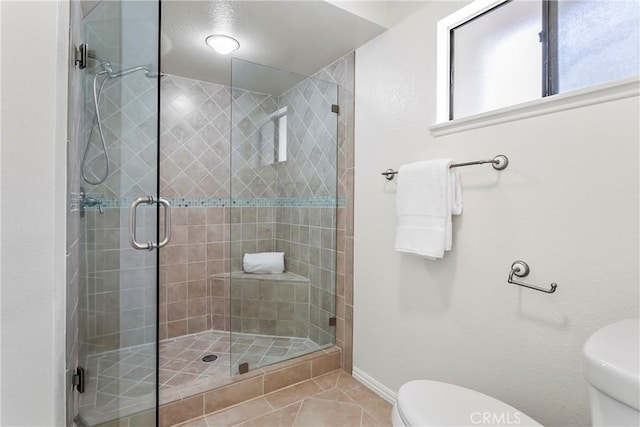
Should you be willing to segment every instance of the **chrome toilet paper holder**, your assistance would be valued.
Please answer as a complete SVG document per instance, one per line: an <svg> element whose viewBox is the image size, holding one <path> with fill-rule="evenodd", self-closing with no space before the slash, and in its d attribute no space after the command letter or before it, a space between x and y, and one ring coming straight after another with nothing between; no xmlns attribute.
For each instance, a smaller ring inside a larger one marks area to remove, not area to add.
<svg viewBox="0 0 640 427"><path fill-rule="evenodd" d="M516 280L512 279L514 275L518 277L526 277L530 273L530 269L527 263L523 261L517 261L513 262L508 278L508 283L513 284L546 293L553 293L556 291L557 285L556 283L550 283L550 289L546 289L535 285L533 285Z"/></svg>

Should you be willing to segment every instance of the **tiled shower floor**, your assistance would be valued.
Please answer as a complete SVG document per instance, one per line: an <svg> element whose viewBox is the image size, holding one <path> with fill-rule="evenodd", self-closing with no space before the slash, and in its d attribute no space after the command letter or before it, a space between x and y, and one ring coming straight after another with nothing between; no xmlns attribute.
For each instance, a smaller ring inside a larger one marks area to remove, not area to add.
<svg viewBox="0 0 640 427"><path fill-rule="evenodd" d="M199 333L162 341L160 345L160 404L166 403L204 391L214 389L229 382L231 364L236 375L239 363L249 362L250 370L321 349L318 345L308 339L279 337L239 333L233 333L213 331ZM87 377L86 392L81 395L80 412L84 421L91 426L152 408L155 403L154 389L155 381L155 350L153 345L145 345L106 352L89 356L86 363ZM219 357L213 362L203 362L202 358L210 353Z"/></svg>
<svg viewBox="0 0 640 427"><path fill-rule="evenodd" d="M143 345L134 347L110 351L89 356L85 363L86 377L85 392L80 395L80 416L85 425L93 426L152 408L155 404L155 345Z"/></svg>

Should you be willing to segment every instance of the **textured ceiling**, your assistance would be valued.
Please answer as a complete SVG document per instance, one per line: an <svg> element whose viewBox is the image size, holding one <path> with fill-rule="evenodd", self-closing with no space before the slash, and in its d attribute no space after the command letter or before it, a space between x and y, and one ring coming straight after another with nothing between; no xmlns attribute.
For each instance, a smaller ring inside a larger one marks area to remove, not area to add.
<svg viewBox="0 0 640 427"><path fill-rule="evenodd" d="M386 28L324 1L163 1L162 8L161 68L166 73L227 85L231 83L231 57L303 75L310 75L383 32ZM218 33L229 35L237 39L241 45L240 49L227 56L217 54L204 43L208 35ZM278 88L268 88L269 79L258 79L255 84L264 84L262 90L256 87L252 89L267 93L278 92L286 83L285 78L278 81Z"/></svg>
<svg viewBox="0 0 640 427"><path fill-rule="evenodd" d="M347 53L363 45L424 5L423 0L325 0L254 1L236 0L219 1L162 0L161 37L161 67L163 72L185 77L244 88L260 92L277 95L297 83L304 76L313 74ZM241 45L240 49L227 56L217 54L205 44L206 36L218 33L227 34L237 39ZM100 2L95 0L80 0L85 15ZM231 79L232 57L242 61L234 61L233 83ZM250 63L264 65L254 67ZM276 71L285 70L287 74Z"/></svg>

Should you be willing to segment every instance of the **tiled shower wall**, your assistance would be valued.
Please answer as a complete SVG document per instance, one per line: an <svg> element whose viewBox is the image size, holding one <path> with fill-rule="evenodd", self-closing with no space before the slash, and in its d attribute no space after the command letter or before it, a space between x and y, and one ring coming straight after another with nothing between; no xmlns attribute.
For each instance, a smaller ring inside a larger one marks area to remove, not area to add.
<svg viewBox="0 0 640 427"><path fill-rule="evenodd" d="M160 253L160 340L212 329L229 330L229 279L225 278L215 282L207 280L211 275L223 275L230 267L229 229L230 211L228 204L230 181L230 150L229 141L230 107L230 92L225 86L169 75L161 79L160 196L172 199L171 241Z"/></svg>
<svg viewBox="0 0 640 427"><path fill-rule="evenodd" d="M80 345L81 354L91 354L155 341L156 286L155 253L133 249L129 243L128 227L129 205L137 197L155 194L157 186L157 80L145 76L144 72L136 72L123 77L108 79L100 95L99 102L103 132L109 158L109 176L103 184L92 185L80 178L85 144L90 141L84 171L89 180L96 182L103 175L106 163L94 114L93 78L102 68L98 60L91 60L82 74L83 94L83 108L75 114L82 117L74 172L77 185L83 185L86 194L102 201L103 214L95 206L86 210L83 224L86 262L86 267L81 272L81 284L79 295L79 311L83 324ZM112 27L119 24L123 6L118 2L101 2L85 17L83 22L84 38L93 52L100 60L109 62L114 70L141 65L137 63L117 64L126 55L121 49L120 31ZM155 209L138 208L138 241L155 241ZM102 75L97 80L98 88L106 76Z"/></svg>
<svg viewBox="0 0 640 427"><path fill-rule="evenodd" d="M309 291L309 338L321 346L332 343L335 326L331 326L329 319L334 316L335 298L335 275L336 258L335 243L336 239L335 218L335 208L299 207L284 207L278 209L276 249L285 252L288 258L287 270L308 278L310 282Z"/></svg>
<svg viewBox="0 0 640 427"><path fill-rule="evenodd" d="M123 200L155 192L154 173L156 153L156 139L154 110L157 94L154 83L140 73L108 81L99 102L104 126L105 140L111 162L110 175L105 184L93 186L81 178L82 162L86 144L90 141L85 167L88 178L93 180L104 171L104 158L94 121L92 78L101 68L97 61L91 60L86 69L82 70L69 63L69 108L67 170L67 293L67 424L71 426L80 406L70 381L72 371L86 360L88 354L155 341L155 270L152 266L154 255L135 253L128 244L128 236L119 226L128 220L128 207L123 207ZM122 4L118 2L101 2L84 17L81 2L70 2L70 52L85 41L89 43L93 54L111 63L114 70L121 68L117 63L123 57L119 29ZM82 190L103 202L104 210L102 215L95 206L82 212L80 194ZM149 215L147 230L141 230L140 235L155 229L155 215ZM145 222L144 213L140 212L141 222Z"/></svg>
<svg viewBox="0 0 640 427"><path fill-rule="evenodd" d="M339 98L340 112L338 116L338 144L337 169L338 183L337 192L339 200L344 200L344 204L340 204L337 210L336 226L337 230L336 283L336 345L342 349L342 367L349 373L352 369L353 315L353 245L354 233L353 229L354 207L354 117L355 52L351 52L336 61L314 75L316 78L337 84L339 88Z"/></svg>
<svg viewBox="0 0 640 427"><path fill-rule="evenodd" d="M287 253L287 269L310 279L310 322L309 338L320 345L325 345L333 342L335 326L330 325L330 319L335 313L336 253L336 238L337 134L337 117L331 106L338 103L338 88L335 84L315 78L307 78L280 96L279 105L288 109L288 154L286 162L278 164L279 196L285 198L308 198L315 201L326 199L326 203L316 206L298 206L277 208L276 249Z"/></svg>
<svg viewBox="0 0 640 427"><path fill-rule="evenodd" d="M153 80L145 77L143 73L136 73L109 81L105 87L100 102L104 134L110 161L110 175L104 183L93 186L84 182L86 193L102 201L103 213L94 207L86 210L86 287L81 294L82 318L86 320L85 334L81 341L90 353L153 342L156 334L155 327L156 295L155 280L155 253L131 248L128 232L129 205L135 198L155 193L157 164L155 103L157 99L157 89ZM86 169L93 180L101 174L104 167L104 157L101 152L97 127L93 126L92 89L93 73L86 75L85 102L83 140L92 140ZM142 206L138 209L138 241L155 241L155 209Z"/></svg>
<svg viewBox="0 0 640 427"><path fill-rule="evenodd" d="M203 331L208 329L229 330L229 282L228 278L223 278L219 281L208 281L209 276L223 274L229 268L228 255L228 219L229 208L221 207L182 206L172 207L172 234L170 243L160 251L160 339L171 338Z"/></svg>
<svg viewBox="0 0 640 427"><path fill-rule="evenodd" d="M287 183L313 182L300 178L295 169L305 165L302 170L308 172L308 164L318 165L313 170L336 175L335 169L330 169L337 167L337 185L338 208L291 207L278 209L277 247L289 254L288 268L311 279L312 286L311 299L311 338L321 343L331 337L333 327L328 326L328 319L335 308L336 324L335 329L336 343L342 350L342 367L350 373L352 368L353 294L353 224L354 112L355 52L351 52L323 69L297 87L300 91L291 90L285 96L291 104L299 106L306 104L317 111L317 119L312 121L316 126L324 123L324 129L331 129L331 113L314 106L314 101L322 95L327 99L331 97L331 87L324 86L322 82L329 82L337 85L339 110L337 125L337 166L318 155L328 153L331 148L326 146L297 153L298 160L288 165L285 174L279 173L279 178L286 183L281 188L285 195L301 196L309 193L310 188L322 188L317 186L291 185ZM307 132L308 115L302 123L292 121L293 144L308 147ZM336 184L325 175L322 182ZM320 195L324 189L320 189L316 195Z"/></svg>
<svg viewBox="0 0 640 427"><path fill-rule="evenodd" d="M100 345L94 346L99 340L85 327L89 316L95 318L97 311L106 307L96 306L95 293L91 294L88 289L89 279L87 247L96 248L93 242L87 242L86 218L81 214L80 203L80 194L82 186L87 186L81 178L81 165L90 126L90 122L93 116L89 111L90 100L88 93L90 75L87 71L76 68L73 62L73 55L69 55L68 111L67 144L67 196L68 206L67 213L66 320L66 333L67 425L71 426L79 410L78 395L74 390L71 380L73 371L84 359L88 352L99 350ZM120 14L119 5L115 2L106 2L97 7L91 14L85 17L80 2L70 2L70 52L83 42L91 41L93 51L114 58L120 58L119 44L109 39L109 34L115 36L119 31L113 26L118 22L112 20L107 24L108 18ZM95 158L95 139L88 159ZM88 191L95 190L102 194L101 189L87 189ZM109 25L111 31L106 31L105 25ZM87 170L92 169L88 162ZM92 311L88 310L91 301ZM94 288L94 292L102 290Z"/></svg>
<svg viewBox="0 0 640 427"><path fill-rule="evenodd" d="M254 93L235 92L234 99L244 115L235 114L236 144L232 155L230 144L231 94L225 86L173 76L162 78L161 133L161 196L174 198L171 244L161 252L160 338L174 337L211 328L222 330L230 330L230 295L228 271L241 271L242 253L283 249L287 254L287 270L312 279L317 284L312 296L317 338L330 339L332 328L336 328L336 342L343 350L351 348L352 302L352 271L345 266L352 260L353 226L352 219L353 135L353 82L354 54L350 53L319 72L315 77L338 84L340 111L337 119L338 131L337 162L317 162L323 172L338 177L316 193L302 191L294 186L276 185L300 180L289 170L282 172L282 165L272 166L264 156L271 151L251 145L249 128L277 109L278 104L273 97ZM276 197L297 197L325 195L326 186L337 185L339 209L326 207L278 206L228 206L230 191L240 200ZM333 303L337 316L337 327L327 326ZM318 147L309 161L317 160L327 147ZM321 125L331 118L330 111L316 121ZM290 134L291 146L305 136ZM330 291L334 279L337 296L333 298ZM345 366L350 369L350 355L345 354ZM331 226L337 224L337 233ZM315 92L322 93L322 86Z"/></svg>
<svg viewBox="0 0 640 427"><path fill-rule="evenodd" d="M265 133L256 130L264 119L276 109L276 100L272 96L238 90L234 91L234 105L237 109L233 117L234 147L230 146L231 94L229 87L170 75L161 80L161 196L173 200L172 240L161 253L160 292L160 338L171 338L212 328L219 330L231 330L230 287L229 271L241 271L243 252L274 251L275 223L275 206L229 206L230 191L233 187L234 198L243 200L270 199L276 196L277 178L275 168L265 156L273 144Z"/></svg>
<svg viewBox="0 0 640 427"><path fill-rule="evenodd" d="M277 172L278 164L274 162L274 129L268 117L278 109L277 97L235 88L232 92L231 115L231 183L230 190L232 198L230 235L231 267L232 272L242 271L242 258L244 253L268 252L274 250L275 226L277 208L271 202L277 195L279 182ZM242 323L235 322L232 329L238 330Z"/></svg>

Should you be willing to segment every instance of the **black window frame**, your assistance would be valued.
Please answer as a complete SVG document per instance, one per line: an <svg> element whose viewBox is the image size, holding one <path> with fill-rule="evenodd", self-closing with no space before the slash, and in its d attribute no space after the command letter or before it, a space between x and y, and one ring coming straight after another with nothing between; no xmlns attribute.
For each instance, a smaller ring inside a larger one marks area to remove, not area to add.
<svg viewBox="0 0 640 427"><path fill-rule="evenodd" d="M543 83L542 90L542 97L553 95L558 93L558 84L559 80L558 65L558 5L557 0L542 0L542 21L543 27L540 36L542 44Z"/></svg>

